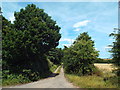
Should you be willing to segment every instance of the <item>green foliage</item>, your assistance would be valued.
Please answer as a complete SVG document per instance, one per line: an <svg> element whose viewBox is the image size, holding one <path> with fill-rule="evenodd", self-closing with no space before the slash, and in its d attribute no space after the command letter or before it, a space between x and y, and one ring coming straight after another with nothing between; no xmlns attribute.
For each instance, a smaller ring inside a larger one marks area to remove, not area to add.
<svg viewBox="0 0 120 90"><path fill-rule="evenodd" d="M114 64L116 65L118 69L117 70L117 76L120 77L120 31L119 28L117 33L111 33L110 36L114 36L115 40L115 42L113 42L113 47L111 51L112 52L113 60ZM120 82L119 81L119 83L120 83Z"/></svg>
<svg viewBox="0 0 120 90"><path fill-rule="evenodd" d="M96 63L113 63L113 60L104 60L100 58L98 58L93 62Z"/></svg>
<svg viewBox="0 0 120 90"><path fill-rule="evenodd" d="M103 76L103 72L96 67L94 68L93 69L93 73L92 74L97 76L101 76L102 77Z"/></svg>
<svg viewBox="0 0 120 90"><path fill-rule="evenodd" d="M96 59L98 55L98 51L95 50L94 46L94 42L92 41L90 36L85 32L81 34L80 34L76 40L71 47L67 48L64 49L64 66L66 73L70 73L80 75L92 74L94 66L93 64L95 59Z"/></svg>
<svg viewBox="0 0 120 90"><path fill-rule="evenodd" d="M4 70L4 69L8 69L8 65L6 64L7 61L5 59L9 59L9 58L11 56L9 52L10 52L10 47L13 47L14 44L12 44L12 41L10 39L12 38L9 38L10 36L12 36L11 23L9 21L2 16L2 53L3 53L2 56L3 59L2 59L2 65L3 66L2 69ZM6 58L4 59L4 58Z"/></svg>
<svg viewBox="0 0 120 90"><path fill-rule="evenodd" d="M63 65L59 66L59 67L56 73L59 74L60 74L62 66Z"/></svg>
<svg viewBox="0 0 120 90"><path fill-rule="evenodd" d="M21 83L25 83L30 82L29 78L24 76L21 74L17 75L19 74L9 74L9 70L4 70L2 73L3 78L2 79L2 85L4 86L9 85L13 85Z"/></svg>
<svg viewBox="0 0 120 90"><path fill-rule="evenodd" d="M10 74L14 74L18 75L22 73L23 76L29 78L29 80L34 81L39 79L40 78L45 76L50 73L50 69L48 63L46 54L53 48L54 48L59 45L59 40L61 37L60 33L59 32L60 28L56 23L54 20L53 21L49 15L48 17L48 14L43 11L45 10L37 8L34 4L31 4L27 6L26 5L25 9L21 9L20 12L14 12L15 20L13 24L3 17L2 22L3 22L2 31L3 29L2 35L3 61L3 71L5 70L9 70L9 76Z"/></svg>
<svg viewBox="0 0 120 90"><path fill-rule="evenodd" d="M48 53L47 58L52 62L57 65L61 63L63 55L63 52L61 48L55 48L51 49Z"/></svg>
<svg viewBox="0 0 120 90"><path fill-rule="evenodd" d="M54 72L57 68L59 66L52 63L54 62L51 62L48 58L48 60L50 71L54 73Z"/></svg>

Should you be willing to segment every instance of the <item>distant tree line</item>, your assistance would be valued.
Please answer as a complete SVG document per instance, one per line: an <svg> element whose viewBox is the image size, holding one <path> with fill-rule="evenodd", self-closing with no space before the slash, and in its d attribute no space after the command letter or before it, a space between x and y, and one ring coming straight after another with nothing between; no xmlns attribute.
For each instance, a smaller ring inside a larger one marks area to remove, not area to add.
<svg viewBox="0 0 120 90"><path fill-rule="evenodd" d="M97 58L94 62L95 63L113 63L115 62L111 59L108 59L104 60L106 59Z"/></svg>

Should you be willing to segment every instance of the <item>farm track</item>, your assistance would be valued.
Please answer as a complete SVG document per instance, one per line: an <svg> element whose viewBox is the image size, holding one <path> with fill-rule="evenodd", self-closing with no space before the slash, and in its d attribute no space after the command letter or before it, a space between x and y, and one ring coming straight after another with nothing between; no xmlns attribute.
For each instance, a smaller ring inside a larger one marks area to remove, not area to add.
<svg viewBox="0 0 120 90"><path fill-rule="evenodd" d="M59 75L48 78L34 82L22 85L14 86L8 87L11 88L74 88L76 87L71 84L72 83L67 82L64 76L64 73L63 68L62 66L61 71Z"/></svg>

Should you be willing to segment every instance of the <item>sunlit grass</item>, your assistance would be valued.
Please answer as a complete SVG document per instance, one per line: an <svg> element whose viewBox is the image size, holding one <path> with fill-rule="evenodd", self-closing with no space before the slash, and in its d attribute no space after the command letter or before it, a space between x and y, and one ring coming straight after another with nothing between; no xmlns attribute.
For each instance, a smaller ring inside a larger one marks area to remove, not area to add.
<svg viewBox="0 0 120 90"><path fill-rule="evenodd" d="M81 88L117 88L117 86L116 85L112 85L114 84L112 83L108 80L105 81L103 77L97 76L96 75L90 76L80 76L68 74L65 74L65 75L68 80L69 81L75 85L76 86L77 86Z"/></svg>
<svg viewBox="0 0 120 90"><path fill-rule="evenodd" d="M61 70L62 64L58 69L56 73L58 73L59 74Z"/></svg>
<svg viewBox="0 0 120 90"><path fill-rule="evenodd" d="M50 71L53 72L58 68L58 65L53 64L53 62L51 62L48 58L49 68L50 66Z"/></svg>
<svg viewBox="0 0 120 90"><path fill-rule="evenodd" d="M79 76L71 74L65 74L65 76L67 79L69 81L74 84L74 85L79 87L82 88L118 88L118 79L114 73L112 73L112 70L105 70L105 71L102 69L98 67L97 66L94 70L94 74L90 76L91 75L85 76Z"/></svg>

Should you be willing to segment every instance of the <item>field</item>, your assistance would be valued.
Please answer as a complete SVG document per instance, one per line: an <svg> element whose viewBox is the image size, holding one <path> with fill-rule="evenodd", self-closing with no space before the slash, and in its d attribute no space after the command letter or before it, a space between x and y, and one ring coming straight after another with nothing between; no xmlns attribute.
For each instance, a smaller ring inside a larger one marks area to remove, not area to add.
<svg viewBox="0 0 120 90"><path fill-rule="evenodd" d="M99 65L99 63L95 63L95 65L100 71L101 73L102 71L102 75L100 76L93 75L91 76L80 76L69 74L65 74L65 76L69 82L73 83L75 86L82 88L117 88L117 83L118 79L115 77L113 76L116 74L112 73L113 68L114 69L116 68L111 64L104 64L100 63Z"/></svg>
<svg viewBox="0 0 120 90"><path fill-rule="evenodd" d="M107 64L103 63L95 63L94 65L104 72L113 72L111 71L115 69L115 67L113 64L109 64L105 63Z"/></svg>

